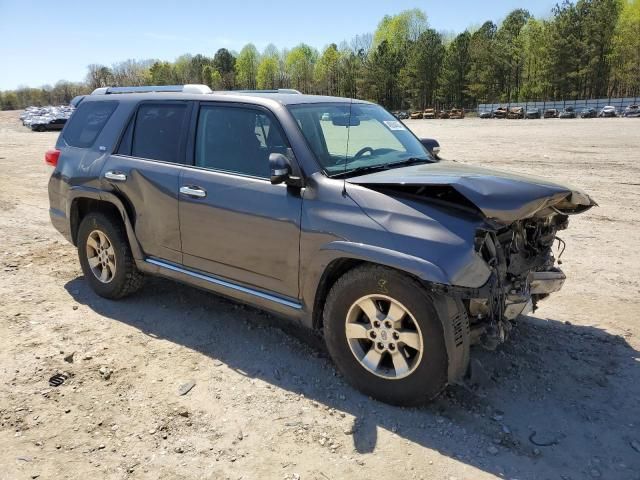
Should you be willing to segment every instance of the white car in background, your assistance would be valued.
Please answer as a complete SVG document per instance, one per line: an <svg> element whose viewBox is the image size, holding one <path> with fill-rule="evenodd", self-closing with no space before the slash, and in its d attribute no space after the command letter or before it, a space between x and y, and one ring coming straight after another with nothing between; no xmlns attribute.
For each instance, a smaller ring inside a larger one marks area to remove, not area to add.
<svg viewBox="0 0 640 480"><path fill-rule="evenodd" d="M611 106L604 106L598 115L600 117L617 117L617 112L615 107Z"/></svg>

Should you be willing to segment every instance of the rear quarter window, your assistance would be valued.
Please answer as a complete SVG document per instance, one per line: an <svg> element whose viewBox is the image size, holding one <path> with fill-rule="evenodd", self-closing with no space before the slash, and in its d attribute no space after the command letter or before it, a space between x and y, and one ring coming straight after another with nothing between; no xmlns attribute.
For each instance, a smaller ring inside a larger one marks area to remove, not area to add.
<svg viewBox="0 0 640 480"><path fill-rule="evenodd" d="M116 153L123 155L129 155L134 157L176 163L184 163L184 154L181 150L188 124L189 118L188 114L190 105L185 102L166 102L162 103L146 102L139 106L136 114L129 124Z"/></svg>
<svg viewBox="0 0 640 480"><path fill-rule="evenodd" d="M64 140L71 146L83 148L90 147L94 142L108 120L117 107L118 102L112 101L83 102L76 110L68 122L64 130L63 135Z"/></svg>

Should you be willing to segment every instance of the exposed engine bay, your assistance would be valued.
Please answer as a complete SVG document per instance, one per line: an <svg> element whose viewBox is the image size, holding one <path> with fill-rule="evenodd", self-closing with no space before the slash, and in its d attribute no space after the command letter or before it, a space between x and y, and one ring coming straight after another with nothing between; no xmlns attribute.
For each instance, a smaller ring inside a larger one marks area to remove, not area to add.
<svg viewBox="0 0 640 480"><path fill-rule="evenodd" d="M495 229L480 230L476 238L476 250L493 271L489 288L482 293L489 293L487 298L473 298L466 300L473 339L490 349L505 341L512 326L512 322L520 315L536 309L537 303L552 293L560 290L566 277L558 265L562 263L559 259L564 249L564 242L557 236L557 232L566 229L568 225L568 216L554 209L552 213L544 218L539 216L517 221L508 226L495 225ZM557 242L559 253L557 259L553 252L553 247Z"/></svg>
<svg viewBox="0 0 640 480"><path fill-rule="evenodd" d="M541 300L562 288L566 277L559 267L565 244L556 234L568 227L569 216L583 213L597 204L589 195L580 190L539 178L512 174L444 161L437 163L383 171L346 180L387 195L391 200L386 211L367 209L368 199L355 190L351 194L369 215L390 231L398 231L409 226L415 236L424 235L424 251L433 256L434 263L447 273L449 282L433 288L444 294L456 295L463 300L470 323L471 341L492 349L506 340L516 317L534 310ZM475 233L469 246L474 258L465 257L467 251L461 245L458 256L454 244L466 245L465 225L472 225ZM480 269L484 277L481 288L475 286L478 279L475 275ZM460 263L470 267L460 274ZM446 255L433 254L451 248ZM393 213L401 220L395 225ZM478 268L474 261L479 259L482 266ZM454 230L457 236L448 236ZM416 222L406 222L409 217ZM466 258L466 262L455 261Z"/></svg>

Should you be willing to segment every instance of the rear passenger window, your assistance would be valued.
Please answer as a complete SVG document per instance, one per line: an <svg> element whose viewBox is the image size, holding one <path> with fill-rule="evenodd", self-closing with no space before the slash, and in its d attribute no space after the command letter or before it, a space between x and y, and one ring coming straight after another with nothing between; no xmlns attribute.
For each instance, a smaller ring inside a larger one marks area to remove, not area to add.
<svg viewBox="0 0 640 480"><path fill-rule="evenodd" d="M91 146L118 105L118 102L112 101L96 101L92 102L84 102L76 109L64 130L63 137L68 144L75 147L85 148Z"/></svg>
<svg viewBox="0 0 640 480"><path fill-rule="evenodd" d="M264 111L255 109L219 106L202 106L200 110L197 129L195 165L202 167L259 177L268 178L270 174L268 159L271 153L286 153L288 145L277 122L268 114Z"/></svg>
<svg viewBox="0 0 640 480"><path fill-rule="evenodd" d="M130 156L176 163L184 163L184 158L180 157L181 141L184 132L187 127L187 103L168 103L166 104L142 104L138 109L133 130L133 135L130 146L131 150ZM125 140L123 145L129 146Z"/></svg>

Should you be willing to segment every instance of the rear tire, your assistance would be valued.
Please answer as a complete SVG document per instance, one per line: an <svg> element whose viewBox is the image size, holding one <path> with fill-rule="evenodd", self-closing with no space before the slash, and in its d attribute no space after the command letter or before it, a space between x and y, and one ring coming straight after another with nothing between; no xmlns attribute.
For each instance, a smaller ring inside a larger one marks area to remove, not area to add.
<svg viewBox="0 0 640 480"><path fill-rule="evenodd" d="M327 298L323 316L325 339L331 357L348 382L367 395L390 404L407 406L421 404L438 396L447 385L448 361L442 322L432 296L417 280L396 270L380 266L368 265L349 271L334 284Z"/></svg>
<svg viewBox="0 0 640 480"><path fill-rule="evenodd" d="M143 275L137 268L129 246L122 222L100 212L94 212L85 216L80 225L78 232L78 253L80 262L85 278L94 292L105 298L112 299L122 298L135 292L143 285Z"/></svg>

